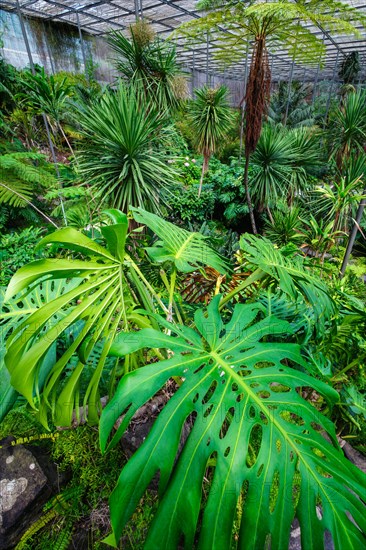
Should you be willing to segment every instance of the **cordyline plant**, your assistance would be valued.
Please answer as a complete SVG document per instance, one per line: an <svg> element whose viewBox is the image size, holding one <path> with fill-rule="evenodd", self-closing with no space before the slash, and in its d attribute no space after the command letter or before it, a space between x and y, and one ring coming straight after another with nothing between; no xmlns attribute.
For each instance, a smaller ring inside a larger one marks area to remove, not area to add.
<svg viewBox="0 0 366 550"><path fill-rule="evenodd" d="M354 24L359 21L365 24L365 17L353 7L337 0L303 0L263 1L251 0L244 2L237 0L201 0L197 6L203 10L212 10L198 19L182 25L177 32L191 39L201 39L209 31L219 42L216 56L225 63L230 64L241 61L246 51L251 48L251 62L245 97L245 169L243 181L245 188L253 231L257 232L248 182L248 171L250 155L254 152L261 133L262 123L269 103L271 75L268 60L268 52L274 53L278 47L287 50L290 57L300 63L315 64L321 61L326 49L322 40L313 34L306 25L311 24L337 33L360 35Z"/></svg>

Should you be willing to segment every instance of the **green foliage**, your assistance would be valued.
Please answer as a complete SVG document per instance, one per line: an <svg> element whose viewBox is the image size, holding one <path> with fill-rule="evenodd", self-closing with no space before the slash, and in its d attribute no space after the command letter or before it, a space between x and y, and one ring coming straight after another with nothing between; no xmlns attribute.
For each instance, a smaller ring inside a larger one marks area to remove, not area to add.
<svg viewBox="0 0 366 550"><path fill-rule="evenodd" d="M61 121L67 108L72 89L71 85L67 83L67 77L58 78L53 75L46 75L43 67L38 71L33 74L29 72L22 79L21 83L24 90L22 97L23 102L31 107L37 115L44 113L48 118L52 126L58 125Z"/></svg>
<svg viewBox="0 0 366 550"><path fill-rule="evenodd" d="M274 244L280 247L284 246L290 243L299 243L300 239L298 232L301 226L301 220L299 219L300 211L299 207L293 207L291 208L286 208L283 210L278 208L271 213L272 219L265 222L264 231L265 236Z"/></svg>
<svg viewBox="0 0 366 550"><path fill-rule="evenodd" d="M212 159L211 164L211 168L206 179L207 183L212 186L216 196L215 215L230 227L231 226L239 227L248 212L248 208L246 203L245 190L242 185L243 169L238 162L233 159L229 165L221 164L217 159ZM250 166L249 173L251 177L253 173L253 168Z"/></svg>
<svg viewBox="0 0 366 550"><path fill-rule="evenodd" d="M152 26L143 19L130 26L130 40L121 32L113 32L108 35L108 43L117 56L114 61L117 69L123 76L126 82L139 89L147 101L152 102L159 108L164 110L172 107L176 107L179 101L186 93L185 81L180 74L177 58L176 48L173 44L156 37Z"/></svg>
<svg viewBox="0 0 366 550"><path fill-rule="evenodd" d="M268 114L268 120L271 124L286 123L286 127L292 127L313 126L315 122L313 108L307 101L310 91L308 86L304 85L297 81L293 81L290 86L284 82L280 82L278 90L272 94ZM286 111L287 109L287 117L285 122Z"/></svg>
<svg viewBox="0 0 366 550"><path fill-rule="evenodd" d="M9 282L11 278L18 269L24 265L32 261L40 255L36 251L36 247L43 231L42 228L32 227L28 227L19 232L15 232L4 234L0 237L0 263L1 267L0 272L0 286L6 286Z"/></svg>
<svg viewBox="0 0 366 550"><path fill-rule="evenodd" d="M33 198L36 193L56 183L55 175L46 168L45 161L45 157L41 154L29 152L15 152L0 155L0 168L1 172L0 191L0 204L6 204L17 207L25 207L29 201Z"/></svg>
<svg viewBox="0 0 366 550"><path fill-rule="evenodd" d="M363 89L354 93L347 94L343 105L339 105L332 113L330 119L329 137L331 154L336 159L338 168L342 169L344 161L354 155L358 155L364 153L363 146L366 139L366 93Z"/></svg>
<svg viewBox="0 0 366 550"><path fill-rule="evenodd" d="M184 273L192 272L199 267L208 265L224 275L229 269L228 262L217 254L209 245L206 238L202 234L195 232L189 232L184 229L179 228L157 216L141 209L132 208L134 219L140 223L147 225L160 239L151 246L146 249L148 254L153 261L159 263L172 262L174 268Z"/></svg>
<svg viewBox="0 0 366 550"><path fill-rule="evenodd" d="M352 51L343 59L338 75L343 81L346 84L348 84L356 82L359 73L361 69L360 59L360 55L358 51Z"/></svg>
<svg viewBox="0 0 366 550"><path fill-rule="evenodd" d="M157 308L170 315L176 279L176 271L190 272L199 266L210 265L223 273L227 271L227 262L215 253L201 234L185 231L141 209L134 209L135 220L147 225L160 239L146 250L155 262L171 263L174 275L169 288L170 304L166 307L127 251L126 242L128 221L126 215L114 210L107 212L113 223L100 229L109 249L107 249L69 226L44 237L37 248L43 248L50 244L59 245L66 253L55 259L39 260L20 268L10 281L5 298L5 307L13 297L14 303L20 303L32 287L43 297L8 337L5 362L10 373L12 386L25 397L33 408L39 410L40 421L47 427L49 413L56 425L70 425L74 409L79 412L79 402L83 397L83 404L88 406L87 418L92 423L97 423L100 409L100 390L103 377L107 377L109 386L105 391L111 392L116 375L116 362L107 357L114 335L120 330L128 331L134 326L149 326L150 322L134 310L140 305L153 314ZM138 365L137 356L125 361L124 372ZM41 382L39 374L40 365L44 366L45 376Z"/></svg>
<svg viewBox="0 0 366 550"><path fill-rule="evenodd" d="M277 49L279 44L288 53L290 58L295 58L299 63L314 65L325 55L325 46L320 37L311 32L308 23L320 24L335 33L361 36L355 25L359 21L364 25L365 17L359 10L336 0L313 0L309 2L302 0L295 2L289 0L262 2L251 1L245 3L238 0L203 0L197 5L205 10L212 10L198 19L186 23L179 27L179 34L185 34L189 40L202 40L208 31L213 33L218 44L216 55L220 60L230 65L242 60L248 44L251 46L254 39L265 36L267 47Z"/></svg>
<svg viewBox="0 0 366 550"><path fill-rule="evenodd" d="M228 89L224 86L212 89L205 85L200 89L194 89L195 99L190 103L189 116L194 133L195 145L199 153L209 156L214 153L220 143L225 138L233 123L233 114L228 103Z"/></svg>
<svg viewBox="0 0 366 550"><path fill-rule="evenodd" d="M362 183L359 178L349 181L343 176L339 182L335 182L331 184L325 183L321 186L314 187L313 200L316 206L318 216L322 216L328 221L333 223L333 231L341 231L348 232L349 220L358 205L364 196L362 189Z"/></svg>
<svg viewBox="0 0 366 550"><path fill-rule="evenodd" d="M184 187L183 185L176 185L169 200L169 218L173 221L181 220L184 222L189 222L193 223L198 222L202 222L211 218L212 216L215 203L215 199L214 195L210 189L204 189L199 198L197 195L197 187L195 186Z"/></svg>
<svg viewBox="0 0 366 550"><path fill-rule="evenodd" d="M165 114L158 111L151 104L147 104L139 93L132 87L128 88L120 83L116 93L107 91L100 99L85 107L83 112L78 113L78 121L81 127L80 131L84 138L77 156L79 164L78 171L85 184L90 185L95 199L107 205L127 211L129 206L140 206L159 213L165 195L178 177L172 165L166 163L167 157L162 149L165 139L169 137L169 126Z"/></svg>
<svg viewBox="0 0 366 550"><path fill-rule="evenodd" d="M121 334L112 348L111 352L121 357L138 349L159 345L175 353L170 359L144 367L122 379L114 397L103 412L100 429L102 450L115 446L136 411L146 402L173 376L183 378L180 387L161 412L146 440L122 471L117 485L110 498L112 533L105 541L115 547L126 523L153 476L159 470L161 499L145 544L145 548L176 548L183 536L185 547L190 548L194 545L201 505L203 509L197 543L203 548L229 548L238 504L241 499L241 523L238 548L263 548L269 534L273 549L287 548L294 514L300 522L302 547L316 546L328 529L337 548L362 546L365 529L363 494L364 474L346 460L339 449L333 425L302 397L297 388L311 387L328 402L337 402L339 396L332 388L306 374L307 367L296 344L287 343L293 331L289 324L272 316L263 318L263 308L259 304L236 305L230 320L225 323L218 313L219 295L211 302L206 314L200 309L195 316L196 330L169 325L161 318L160 323L170 329L172 337L148 329L137 332L133 340ZM183 424L191 414L193 427L175 464ZM122 424L107 444L116 419L126 411ZM203 477L208 475L212 480L206 495L202 494ZM322 507L322 522L317 517L316 504ZM340 515L339 510L349 510L357 525L344 512ZM255 438L256 451L250 457L250 448ZM321 435L322 430L328 434L330 443Z"/></svg>
<svg viewBox="0 0 366 550"><path fill-rule="evenodd" d="M127 217L119 214L116 224L102 228L110 250L99 245L74 229L65 228L47 236L38 244L39 248L51 244L58 244L65 249L80 253L84 260L65 258L39 260L21 268L12 279L8 288L5 302L22 291L26 293L30 284L41 289L45 277L62 285L58 296L45 294L43 305L27 316L10 337L5 361L10 372L12 385L25 396L34 409L39 407L41 420L46 427L48 413L52 412L55 422L61 425L70 425L73 410L79 406L81 377L83 372L88 376L84 393L84 403L89 405L89 418L91 422L97 422L100 397L98 391L103 370L107 369L112 381L114 365L105 359L111 343L111 336L122 326L127 329L127 318L135 306L131 296L129 283L123 270L124 250L127 228ZM41 397L38 378L39 363L58 341L58 356L47 365L47 380ZM64 278L71 278L74 286L68 287ZM62 337L66 338L66 346L59 345ZM24 376L24 364L27 365L27 377ZM70 370L69 375L64 380L66 370ZM144 296L147 301L144 305L148 306L150 300Z"/></svg>
<svg viewBox="0 0 366 550"><path fill-rule="evenodd" d="M223 301L226 302L245 288L261 279L261 289L265 288L275 283L279 290L286 295L292 301L298 304L299 308L303 307L303 303L310 305L313 310L316 321L317 332L321 334L329 323L335 311L335 304L325 283L305 265L303 257L296 255L286 255L279 250L267 239L248 234L243 234L240 240L240 246L245 269L249 269L252 273L250 277L226 296Z"/></svg>
<svg viewBox="0 0 366 550"><path fill-rule="evenodd" d="M317 133L306 128L288 130L280 126L267 125L263 129L255 151L252 156L251 164L254 172L250 180L253 198L261 210L266 206L273 206L281 199L286 199L295 196L307 187L309 176L318 173L322 165L321 152Z"/></svg>

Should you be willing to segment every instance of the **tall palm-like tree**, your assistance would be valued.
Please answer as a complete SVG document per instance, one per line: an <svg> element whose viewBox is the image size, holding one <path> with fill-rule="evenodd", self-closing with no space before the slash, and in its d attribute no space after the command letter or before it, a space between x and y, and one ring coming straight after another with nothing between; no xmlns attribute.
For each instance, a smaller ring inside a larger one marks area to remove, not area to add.
<svg viewBox="0 0 366 550"><path fill-rule="evenodd" d="M155 33L151 25L143 19L130 26L129 30L130 38L119 32L113 32L108 37L109 44L116 55L114 62L117 69L127 82L136 87L140 87L143 95L150 101L154 101L159 107L165 109L175 107L186 91L186 85L177 62L177 55L175 46L156 37Z"/></svg>
<svg viewBox="0 0 366 550"><path fill-rule="evenodd" d="M20 95L22 102L27 105L37 114L44 114L55 136L59 130L72 155L74 156L74 152L62 126L63 119L68 109L68 104L72 91L71 85L67 83L66 77L60 80L55 79L53 75L46 75L43 66L40 71L33 74L29 73L21 82L24 90Z"/></svg>
<svg viewBox="0 0 366 550"><path fill-rule="evenodd" d="M249 0L245 2L238 0L201 0L198 5L204 10L213 10L199 19L184 25L180 29L186 36L195 39L206 35L208 31L214 32L216 39L220 40L217 56L229 65L241 59L249 46L251 49L251 64L245 96L245 161L244 182L253 231L257 232L248 182L248 171L250 156L254 152L260 136L264 116L267 110L270 94L271 75L268 60L268 49L275 51L278 46L288 51L290 58L295 59L299 62L317 63L325 52L324 45L308 28L306 24L318 25L343 34L359 34L354 25L357 21L365 22L365 18L358 10L336 0L299 0L265 1ZM297 47L301 42L301 48Z"/></svg>
<svg viewBox="0 0 366 550"><path fill-rule="evenodd" d="M159 212L161 204L164 200L164 195L174 183L176 174L171 165L167 164L165 155L160 146L169 134L169 126L165 114L158 111L154 105L145 101L132 85L128 87L121 83L116 93L108 90L101 98L86 106L78 115L79 130L84 138L77 153L79 164L79 172L85 183L91 187L96 197L106 204L127 212L130 206L140 206L154 212Z"/></svg>
<svg viewBox="0 0 366 550"><path fill-rule="evenodd" d="M319 141L317 133L308 128L289 129L279 126L265 125L255 151L252 156L253 176L251 180L253 198L260 211L277 203L278 199L286 199L291 205L296 195L307 188L309 176L318 174L323 164L319 145Z"/></svg>
<svg viewBox="0 0 366 550"><path fill-rule="evenodd" d="M344 100L343 104L336 109L331 118L330 125L330 144L332 151L332 156L335 157L338 168L341 172L352 155L357 156L364 154L364 146L366 142L366 93L363 89L354 93L349 93Z"/></svg>
<svg viewBox="0 0 366 550"><path fill-rule="evenodd" d="M195 90L196 99L192 103L190 109L190 118L195 136L195 144L198 151L204 157L198 195L201 196L202 185L204 176L208 169L210 157L215 151L217 147L227 134L233 124L234 116L232 111L228 103L228 90L224 85L213 89L206 86L201 87L203 88Z"/></svg>

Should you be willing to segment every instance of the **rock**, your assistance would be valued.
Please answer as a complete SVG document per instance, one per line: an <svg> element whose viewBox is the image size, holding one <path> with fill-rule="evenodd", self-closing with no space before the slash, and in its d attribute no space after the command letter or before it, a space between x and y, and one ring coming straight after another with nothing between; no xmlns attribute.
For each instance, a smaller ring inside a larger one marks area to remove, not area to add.
<svg viewBox="0 0 366 550"><path fill-rule="evenodd" d="M31 448L20 445L12 445L13 438L9 437L0 442L1 446L0 451L0 549L13 548L23 533L39 516L45 503L52 493L53 483L49 476L52 470L52 465L45 469L41 466L36 454L32 452Z"/></svg>
<svg viewBox="0 0 366 550"><path fill-rule="evenodd" d="M301 544L301 532L297 518L293 521L288 550L303 550ZM324 538L324 550L334 550L334 545L330 534L326 531Z"/></svg>

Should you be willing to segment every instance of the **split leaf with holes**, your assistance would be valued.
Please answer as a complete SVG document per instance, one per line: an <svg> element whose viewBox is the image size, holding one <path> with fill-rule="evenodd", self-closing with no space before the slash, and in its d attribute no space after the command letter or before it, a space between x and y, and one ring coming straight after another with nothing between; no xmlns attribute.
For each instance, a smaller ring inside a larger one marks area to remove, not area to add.
<svg viewBox="0 0 366 550"><path fill-rule="evenodd" d="M141 322L134 310L137 304L152 312L156 310L158 298L146 281L141 279L140 273L132 258L126 253L125 247L128 224L127 216L117 211L109 211L113 224L101 228L107 247L103 247L75 229L69 227L58 230L42 239L38 246L57 245L69 255L60 258L37 260L19 269L12 278L6 291L5 305L24 296L32 289L38 289L43 298L38 308L29 311L7 339L6 346L5 363L10 373L12 386L25 397L34 409L38 409L40 419L46 427L50 412L56 425L70 425L74 409L78 411L81 404L88 407L88 420L93 423L97 423L100 407L100 381L104 375L113 380L116 361L107 354L117 331L129 329L130 325L145 326L150 321L145 317ZM39 387L39 368L48 352L53 346L57 346L57 357L48 367L42 392ZM48 292L51 280L57 289L57 295ZM65 283L71 279L74 285L58 284L61 279ZM123 367L128 370L128 360ZM72 257L72 253L77 253L78 257Z"/></svg>
<svg viewBox="0 0 366 550"><path fill-rule="evenodd" d="M240 522L238 549L263 549L268 542L273 550L288 548L291 524L295 515L300 521L302 548L322 549L325 532L330 531L336 549L364 547L366 524L364 497L365 475L346 460L338 446L333 425L302 397L302 388L312 388L329 403L337 401L338 395L330 386L309 376L298 345L288 342L293 330L288 322L266 315L262 304L237 304L229 321L225 324L219 313L220 296L216 296L205 311L197 310L195 317L195 329L172 325L162 318L158 321L171 331L172 337L147 328L133 334L119 334L110 351L119 357L145 347L167 348L174 354L169 359L140 368L122 379L113 398L102 413L100 428L101 447L103 451L116 445L136 412L158 392L173 377L181 377L182 383L157 417L149 435L124 468L110 499L112 533L105 542L116 546L126 524L151 480L159 472L160 503L143 548L172 550L183 542L186 549L194 548L197 540L199 549L230 548L234 523ZM176 462L182 431L187 420L193 426ZM109 442L115 422L123 414L123 421Z"/></svg>

